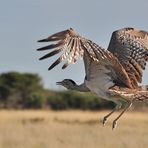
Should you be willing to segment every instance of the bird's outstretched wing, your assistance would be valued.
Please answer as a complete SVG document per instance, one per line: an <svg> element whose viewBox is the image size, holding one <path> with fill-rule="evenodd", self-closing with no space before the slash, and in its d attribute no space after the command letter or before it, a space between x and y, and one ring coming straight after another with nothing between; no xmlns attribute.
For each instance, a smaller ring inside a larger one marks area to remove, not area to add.
<svg viewBox="0 0 148 148"><path fill-rule="evenodd" d="M70 28L70 29L54 34L45 39L39 40L39 42L43 42L56 41L56 43L54 44L37 49L39 51L57 48L51 52L40 58L40 60L51 57L52 56L59 53L62 53L60 57L49 67L49 71L50 70L63 61L66 61L62 68L63 69L67 67L70 63L75 63L78 59L79 57L83 57L85 66L86 75L87 79L95 81L96 77L102 77L105 81L104 83L109 83L106 80L106 76L110 78L113 81L124 85L131 88L131 83L129 78L126 72L118 60L113 54L106 50L102 48L90 40L89 40L78 35L74 30ZM102 79L98 79L98 83L99 85L99 81ZM96 71L95 69L96 66Z"/></svg>
<svg viewBox="0 0 148 148"><path fill-rule="evenodd" d="M77 61L79 57L83 57L84 53L84 46L89 53L89 54L94 60L97 59L91 47L91 41L84 38L80 36L71 28L70 29L60 32L54 34L45 39L37 41L40 42L44 42L57 41L57 43L56 44L52 44L48 46L47 46L37 49L39 51L52 49L57 48L51 52L40 58L40 60L47 58L48 58L55 55L59 53L62 53L60 57L49 67L49 71L50 70L60 63L64 61L65 61L65 63L62 67L62 69L65 69L69 64L73 63L73 64Z"/></svg>
<svg viewBox="0 0 148 148"><path fill-rule="evenodd" d="M135 89L138 85L138 81L140 84L142 80L143 70L144 70L146 66L146 62L148 61L148 32L131 28L124 28L113 32L112 35L108 48L108 50L116 56L122 65L125 69L128 74L128 75L131 80L133 87L135 87Z"/></svg>

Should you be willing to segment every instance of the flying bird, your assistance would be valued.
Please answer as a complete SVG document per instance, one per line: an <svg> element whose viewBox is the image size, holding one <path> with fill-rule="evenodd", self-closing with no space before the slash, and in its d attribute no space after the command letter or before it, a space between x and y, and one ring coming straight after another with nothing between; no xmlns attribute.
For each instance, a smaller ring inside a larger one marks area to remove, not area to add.
<svg viewBox="0 0 148 148"><path fill-rule="evenodd" d="M65 69L69 64L74 64L81 57L83 58L85 70L86 75L85 75L83 83L79 85L70 79L65 79L61 82L57 82L57 85L62 85L68 89L73 90L84 92L91 92L95 94L100 98L110 101L114 102L116 105L114 109L108 114L103 118L103 124L104 126L109 116L117 110L123 108L122 112L115 119L112 124L112 130L117 126L117 121L123 114L132 104L135 101L142 101L148 99L148 86L139 85L142 81L143 70L145 70L146 64L148 60L148 32L129 27L117 30L112 33L111 39L109 45L107 49L101 47L92 41L81 36L75 32L72 28L56 33L52 35L47 38L37 41L40 42L54 42L54 43L36 50L40 51L54 49L54 50L39 59L42 60L48 58L57 54L61 53L60 57L48 68L50 70L62 62L65 62L61 69Z"/></svg>

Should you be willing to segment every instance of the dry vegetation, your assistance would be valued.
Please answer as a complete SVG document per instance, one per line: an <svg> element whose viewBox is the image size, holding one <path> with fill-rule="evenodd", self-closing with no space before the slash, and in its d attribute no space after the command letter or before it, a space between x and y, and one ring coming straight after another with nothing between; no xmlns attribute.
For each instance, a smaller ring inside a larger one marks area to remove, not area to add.
<svg viewBox="0 0 148 148"><path fill-rule="evenodd" d="M119 124L116 130L114 131L111 130L111 121L117 114L114 115L109 121L105 127L102 126L101 121L102 117L107 113L105 112L71 111L63 111L59 112L51 111L12 111L0 110L0 148L99 148L142 148L147 147L148 143L148 117L146 112L130 112L125 114L118 124Z"/></svg>

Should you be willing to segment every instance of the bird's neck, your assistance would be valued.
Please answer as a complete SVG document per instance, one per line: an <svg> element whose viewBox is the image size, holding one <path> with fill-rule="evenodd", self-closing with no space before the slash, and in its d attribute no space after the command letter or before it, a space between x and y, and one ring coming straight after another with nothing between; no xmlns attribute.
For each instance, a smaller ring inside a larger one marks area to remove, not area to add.
<svg viewBox="0 0 148 148"><path fill-rule="evenodd" d="M76 84L72 86L68 89L73 90L74 90L82 92L89 92L90 90L86 87L84 83L79 85Z"/></svg>

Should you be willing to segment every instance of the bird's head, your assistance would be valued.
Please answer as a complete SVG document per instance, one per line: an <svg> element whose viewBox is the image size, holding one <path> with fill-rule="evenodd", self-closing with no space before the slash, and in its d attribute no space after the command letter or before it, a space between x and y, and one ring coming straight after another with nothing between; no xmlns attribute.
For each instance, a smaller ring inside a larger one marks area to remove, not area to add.
<svg viewBox="0 0 148 148"><path fill-rule="evenodd" d="M57 85L61 85L68 89L73 89L74 87L75 85L76 87L76 84L73 80L69 79L64 79L63 81L57 82L56 83Z"/></svg>

